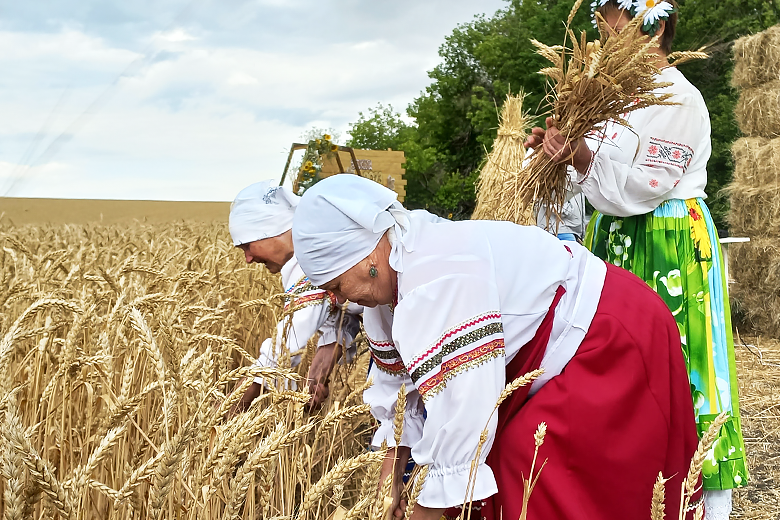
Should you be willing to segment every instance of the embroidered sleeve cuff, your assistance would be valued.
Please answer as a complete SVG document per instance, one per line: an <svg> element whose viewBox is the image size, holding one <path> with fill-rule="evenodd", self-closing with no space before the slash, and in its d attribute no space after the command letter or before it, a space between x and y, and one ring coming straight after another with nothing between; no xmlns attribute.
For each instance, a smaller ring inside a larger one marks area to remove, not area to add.
<svg viewBox="0 0 780 520"><path fill-rule="evenodd" d="M430 508L447 508L461 505L470 497L466 496L469 483L469 476L471 468L471 462L460 466L440 468L432 468L429 472L418 500L419 505ZM492 471L487 464L483 463L478 466L474 488L473 501L482 500L497 493L497 485Z"/></svg>
<svg viewBox="0 0 780 520"><path fill-rule="evenodd" d="M405 413L404 426L401 441L401 446L413 447L422 438L424 422L424 417L421 413L408 411ZM381 422L373 438L372 445L375 447L380 447L385 440L388 447L395 447L393 420L394 419L390 418Z"/></svg>

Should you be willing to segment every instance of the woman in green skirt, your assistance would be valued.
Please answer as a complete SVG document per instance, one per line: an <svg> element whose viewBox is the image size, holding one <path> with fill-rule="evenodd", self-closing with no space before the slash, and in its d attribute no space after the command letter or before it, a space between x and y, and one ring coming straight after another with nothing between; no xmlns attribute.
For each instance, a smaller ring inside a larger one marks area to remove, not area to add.
<svg viewBox="0 0 780 520"><path fill-rule="evenodd" d="M582 191L596 210L586 232L585 245L600 258L629 270L645 280L665 300L677 322L688 371L700 436L723 410L730 415L704 465L703 473L706 519L727 519L731 509L731 489L747 484L747 470L740 422L734 349L726 283L717 232L705 202L706 166L711 153L709 114L700 92L665 58L670 51L677 19L676 6L671 1L642 0L634 5L628 0L596 0L595 6L607 22L605 30L620 31L635 16L644 16L643 32L660 35L657 65L661 72L657 81L671 84L659 91L672 93L674 105L653 106L625 114L631 129L609 122L592 138L568 144L549 118L546 131L536 127L525 146L542 148L554 161L571 163L573 192Z"/></svg>

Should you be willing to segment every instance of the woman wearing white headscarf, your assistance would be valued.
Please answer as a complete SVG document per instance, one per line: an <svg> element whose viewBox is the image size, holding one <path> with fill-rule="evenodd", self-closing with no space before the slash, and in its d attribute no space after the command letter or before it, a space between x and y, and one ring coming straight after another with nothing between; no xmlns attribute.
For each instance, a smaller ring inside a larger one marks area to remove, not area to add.
<svg viewBox="0 0 780 520"><path fill-rule="evenodd" d="M375 384L364 395L380 425L372 443L393 446L384 468L389 475L397 455L396 475L411 452L416 462L431 467L412 518L438 520L445 509L464 503L481 432L488 424L488 435L476 468L472 499L486 502L480 514L489 519L518 519L522 505L522 475L528 475L534 448L534 431L543 420L548 430L538 458L547 462L530 501L527 519L647 518L654 482L660 471L671 480L667 485L667 513L676 519L681 481L698 443L676 323L662 301L634 275L604 263L578 244L560 241L539 228L492 221L450 222L424 212L403 210L392 191L359 176L341 175L320 181L303 196L293 221L293 240L300 264L312 283L365 306L364 320L374 362L371 372ZM531 386L519 389L501 407L497 417L491 413L506 383L540 366L546 373ZM397 394L404 383L408 393L401 447L395 447L392 425ZM404 515L397 483L395 516Z"/></svg>
<svg viewBox="0 0 780 520"><path fill-rule="evenodd" d="M279 321L275 341L268 337L262 344L256 366L274 366L282 348L282 338L286 339L286 348L291 352L301 351L315 334L319 333L318 347L309 372L309 388L312 394L312 405L317 406L328 396L327 378L342 348L348 348L359 329L358 316L363 309L351 303L342 320L342 306L336 302L333 295L312 285L301 269L295 256L291 234L293 216L300 198L284 187L272 186L270 181L263 181L251 185L240 192L231 206L229 228L235 246L243 250L248 263L262 263L273 273L280 273L285 291L285 310L294 309L288 320ZM263 380L258 378L241 399L238 408L246 408L261 391ZM292 357L293 366L300 362L300 354Z"/></svg>

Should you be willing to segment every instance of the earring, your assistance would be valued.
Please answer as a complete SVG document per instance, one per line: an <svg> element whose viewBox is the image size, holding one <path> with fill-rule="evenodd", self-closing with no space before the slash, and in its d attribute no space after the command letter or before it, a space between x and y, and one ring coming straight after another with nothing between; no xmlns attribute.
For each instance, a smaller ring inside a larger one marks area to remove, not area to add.
<svg viewBox="0 0 780 520"><path fill-rule="evenodd" d="M376 267L372 265L369 270L369 273L370 277L375 278L378 276L378 271Z"/></svg>

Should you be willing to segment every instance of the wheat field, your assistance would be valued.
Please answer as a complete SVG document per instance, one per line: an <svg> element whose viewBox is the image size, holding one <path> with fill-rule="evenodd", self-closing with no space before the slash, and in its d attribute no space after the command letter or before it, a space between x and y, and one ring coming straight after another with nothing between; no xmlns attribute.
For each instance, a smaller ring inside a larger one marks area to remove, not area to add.
<svg viewBox="0 0 780 520"><path fill-rule="evenodd" d="M330 396L320 411L308 410L309 395L289 389L308 369L316 345L312 340L295 370L289 366L290 353L284 352L277 369L250 369L262 341L273 334L285 314L280 279L259 266L246 264L242 253L232 246L224 223L82 224L0 225L0 490L3 495L0 511L4 519L66 518L71 519L237 519L384 518L390 481L378 484L384 451L367 449L375 424L362 400L369 360L365 338L358 336L357 355L351 362L337 365L332 375ZM772 348L752 337L738 351L747 446L753 474L751 486L737 494L736 518L777 519L778 474L775 470L780 385ZM228 413L253 376L265 376L268 388L244 414ZM405 486L412 506L425 478L424 469Z"/></svg>
<svg viewBox="0 0 780 520"><path fill-rule="evenodd" d="M313 343L296 370L284 366L259 372L249 368L262 341L272 333L283 312L280 281L258 265L246 265L242 254L233 247L223 224L190 224L50 225L0 228L0 386L0 464L4 519L39 518L105 519L143 518L170 519L307 518L379 516L374 501L383 452L366 450L373 422L362 400L368 362L364 344L351 364L338 365L331 379L331 395L319 413L307 411L308 395L290 389L289 382L308 369ZM247 412L231 416L227 412L254 375L262 375L272 384Z"/></svg>

